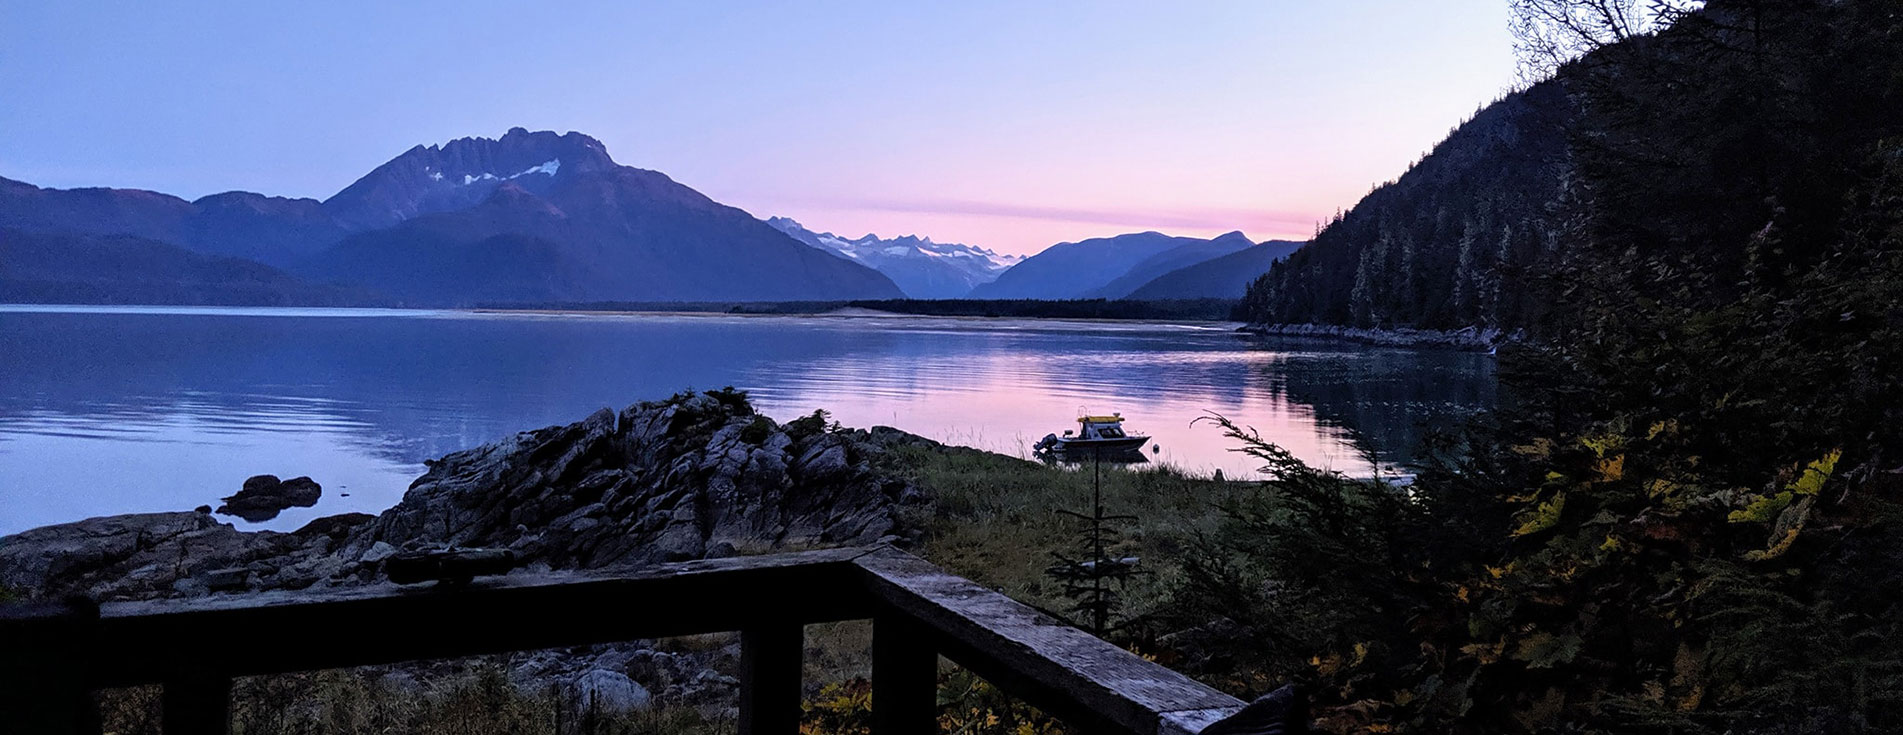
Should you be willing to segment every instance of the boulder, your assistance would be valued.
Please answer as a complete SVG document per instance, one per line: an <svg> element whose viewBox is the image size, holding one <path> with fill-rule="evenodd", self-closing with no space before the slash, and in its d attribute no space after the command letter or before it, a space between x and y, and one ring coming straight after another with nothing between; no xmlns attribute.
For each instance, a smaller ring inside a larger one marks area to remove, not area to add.
<svg viewBox="0 0 1903 735"><path fill-rule="evenodd" d="M283 481L272 475L258 475L247 479L237 494L223 498L223 504L216 509L215 513L237 516L251 522L259 522L276 517L286 507L313 507L321 497L321 486L309 477L298 477Z"/></svg>
<svg viewBox="0 0 1903 735"><path fill-rule="evenodd" d="M577 708L581 712L594 712L603 714L618 713L648 709L652 702L652 695L647 689L624 674L606 669L593 669L579 676L573 684Z"/></svg>
<svg viewBox="0 0 1903 735"><path fill-rule="evenodd" d="M296 531L295 535L308 537L321 536L337 539L345 538L354 528L375 519L372 515L364 513L345 513L314 519Z"/></svg>

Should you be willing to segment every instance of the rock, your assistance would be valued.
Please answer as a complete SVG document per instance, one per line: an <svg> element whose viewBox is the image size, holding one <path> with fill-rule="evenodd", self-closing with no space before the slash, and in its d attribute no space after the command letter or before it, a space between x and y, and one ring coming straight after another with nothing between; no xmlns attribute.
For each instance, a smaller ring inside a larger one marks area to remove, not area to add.
<svg viewBox="0 0 1903 735"><path fill-rule="evenodd" d="M574 688L578 710L583 712L618 713L647 709L651 705L652 696L648 690L622 673L601 669L593 669L580 676L574 683Z"/></svg>
<svg viewBox="0 0 1903 735"><path fill-rule="evenodd" d="M323 536L340 540L357 527L375 519L372 515L364 513L345 513L314 519L293 533L299 536Z"/></svg>
<svg viewBox="0 0 1903 735"><path fill-rule="evenodd" d="M396 550L440 549L449 546L510 549L522 565L553 569L633 565L817 545L861 545L911 533L901 527L899 504L919 502L918 488L874 468L889 446L935 445L895 430L823 432L795 439L776 424L730 403L703 396L693 399L636 404L618 414L603 410L576 424L539 429L433 461L397 506L376 517L353 513L319 518L291 534L243 533L199 513L124 516L39 529L0 542L0 583L31 591L91 591L115 599L182 594L172 583L210 570L249 566L252 586L261 590L362 583ZM258 475L219 512L263 498L307 503L322 490L306 477L285 481Z"/></svg>
<svg viewBox="0 0 1903 735"><path fill-rule="evenodd" d="M213 510L210 505L200 505L195 508L193 512L206 515L212 514Z"/></svg>
<svg viewBox="0 0 1903 735"><path fill-rule="evenodd" d="M245 589L248 585L250 570L246 567L231 567L207 571L198 577L209 591L228 591Z"/></svg>
<svg viewBox="0 0 1903 735"><path fill-rule="evenodd" d="M400 503L368 526L368 537L400 546L419 538L440 544L516 550L523 564L545 564L552 568L581 568L700 558L734 548L795 548L812 544L871 544L898 525L897 497L862 458L885 453L885 446L928 441L885 428L876 436L862 432L826 432L796 440L775 423L729 400L702 394L661 402L641 403L617 413L603 410L576 424L538 429L433 461Z"/></svg>
<svg viewBox="0 0 1903 735"><path fill-rule="evenodd" d="M806 456L802 456L797 464L800 471L805 478L820 480L837 478L850 470L844 445L835 444L830 446L816 446L809 451Z"/></svg>
<svg viewBox="0 0 1903 735"><path fill-rule="evenodd" d="M251 522L259 522L273 518L287 507L313 507L321 496L321 486L309 477L298 477L283 482L273 475L258 475L247 479L237 494L223 498L223 504L214 511L219 514L237 516Z"/></svg>
<svg viewBox="0 0 1903 735"><path fill-rule="evenodd" d="M0 585L46 600L73 594L86 594L102 600L147 598L177 592L173 584L211 570L242 566L260 558L285 554L296 549L296 539L287 534L241 532L206 515L190 512L117 515L38 528L0 539Z"/></svg>
<svg viewBox="0 0 1903 735"><path fill-rule="evenodd" d="M383 541L376 541L369 547L358 560L364 564L373 564L378 563L396 554L398 549Z"/></svg>

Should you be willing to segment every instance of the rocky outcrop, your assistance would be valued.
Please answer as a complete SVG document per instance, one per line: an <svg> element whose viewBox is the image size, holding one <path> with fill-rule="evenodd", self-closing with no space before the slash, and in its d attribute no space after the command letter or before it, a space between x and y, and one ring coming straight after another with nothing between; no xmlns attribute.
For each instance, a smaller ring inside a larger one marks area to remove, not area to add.
<svg viewBox="0 0 1903 735"><path fill-rule="evenodd" d="M759 551L904 541L915 532L904 525L902 506L923 502L925 496L894 469L890 450L901 445L940 446L894 429L845 430L811 418L780 424L753 411L742 392L717 391L634 405L618 413L605 409L575 424L543 428L434 460L396 506L375 517L356 514L319 519L293 533L242 532L198 512L115 516L40 528L0 539L0 585L35 598L83 593L103 600L210 594L215 589L293 589L360 584L378 579L380 564L400 551L451 546L508 548L524 566L557 569L634 565Z"/></svg>
<svg viewBox="0 0 1903 735"><path fill-rule="evenodd" d="M137 599L200 592L209 587L200 579L218 571L292 557L322 555L334 542L333 537L305 529L295 533L241 532L201 512L177 512L111 516L34 529L0 539L0 586L31 596L54 597L77 593L90 594L106 599Z"/></svg>
<svg viewBox="0 0 1903 735"><path fill-rule="evenodd" d="M309 477L299 477L282 481L274 475L257 475L247 479L237 494L223 498L223 503L215 512L222 515L235 515L251 522L259 522L275 518L282 510L292 507L313 507L321 497L321 486Z"/></svg>

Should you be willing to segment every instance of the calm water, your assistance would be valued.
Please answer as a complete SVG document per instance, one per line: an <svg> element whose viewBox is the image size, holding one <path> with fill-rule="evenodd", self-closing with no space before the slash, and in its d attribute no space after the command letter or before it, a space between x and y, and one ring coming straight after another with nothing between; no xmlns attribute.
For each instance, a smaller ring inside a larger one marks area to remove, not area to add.
<svg viewBox="0 0 1903 735"><path fill-rule="evenodd" d="M1444 424L1494 401L1492 359L1474 354L1264 341L1237 335L1228 326L884 317L742 317L718 315L541 315L375 310L34 307L0 306L0 534L97 515L214 505L251 474L310 475L326 488L322 502L249 527L292 529L315 517L349 511L375 512L394 504L428 459L531 428L578 420L596 409L666 396L685 388L742 387L768 415L784 421L823 407L848 426L890 425L952 443L1023 455L1041 436L1067 428L1079 410L1125 413L1131 429L1155 436L1155 461L1241 477L1253 468L1211 427L1189 423L1207 410L1237 418L1311 463L1362 472L1364 448L1384 462L1404 462L1426 424Z"/></svg>

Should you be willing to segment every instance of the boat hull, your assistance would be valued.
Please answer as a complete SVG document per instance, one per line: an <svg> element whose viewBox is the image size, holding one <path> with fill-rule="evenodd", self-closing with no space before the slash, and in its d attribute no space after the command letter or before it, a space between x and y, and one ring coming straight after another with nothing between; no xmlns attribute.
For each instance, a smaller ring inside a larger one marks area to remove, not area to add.
<svg viewBox="0 0 1903 735"><path fill-rule="evenodd" d="M1061 438L1056 440L1056 448L1061 451L1072 453L1088 453L1093 451L1112 452L1127 452L1140 450L1150 439L1145 436L1127 436L1129 437L1094 439Z"/></svg>

